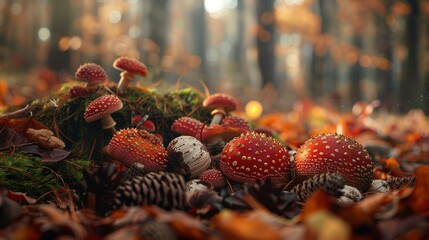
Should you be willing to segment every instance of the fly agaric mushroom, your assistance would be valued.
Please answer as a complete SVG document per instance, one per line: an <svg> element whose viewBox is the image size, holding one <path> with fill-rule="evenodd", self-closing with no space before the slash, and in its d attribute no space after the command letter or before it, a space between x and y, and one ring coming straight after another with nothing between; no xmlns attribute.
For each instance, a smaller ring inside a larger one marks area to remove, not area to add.
<svg viewBox="0 0 429 240"><path fill-rule="evenodd" d="M112 133L116 132L115 127L116 123L113 119L110 114L115 112L121 109L123 105L121 101L117 96L113 95L104 95L93 100L86 108L84 114L84 118L86 122L90 123L95 121L101 119L102 128L110 130Z"/></svg>
<svg viewBox="0 0 429 240"><path fill-rule="evenodd" d="M68 92L69 99L73 99L85 96L89 93L89 90L83 86L75 85L70 88Z"/></svg>
<svg viewBox="0 0 429 240"><path fill-rule="evenodd" d="M125 93L129 82L133 80L136 74L137 75L144 77L147 75L147 69L145 65L141 62L133 58L127 57L119 57L114 61L113 66L113 67L122 71L120 75L122 77L121 78L118 84L118 88L117 90L119 94L121 94Z"/></svg>
<svg viewBox="0 0 429 240"><path fill-rule="evenodd" d="M227 178L242 183L255 184L257 180L261 180L269 178L278 186L289 182L290 178L288 173L290 169L290 157L286 148L278 141L273 138L253 132L247 132L231 140L224 148L220 162L220 168Z"/></svg>
<svg viewBox="0 0 429 240"><path fill-rule="evenodd" d="M209 96L203 101L203 107L212 111L211 113L213 117L211 121L210 125L216 124L220 124L221 121L224 116L228 113L237 109L237 102L235 98L229 95L221 93L217 93Z"/></svg>
<svg viewBox="0 0 429 240"><path fill-rule="evenodd" d="M216 169L208 169L204 171L203 171L198 178L199 179L203 181L211 184L216 189L224 187L226 184L225 176L223 174L220 170Z"/></svg>
<svg viewBox="0 0 429 240"><path fill-rule="evenodd" d="M201 142L194 137L190 136L179 136L170 142L167 148L167 154L169 158L168 167L171 171L178 173L182 175L187 179L197 178L200 174L210 166L211 162L210 154Z"/></svg>
<svg viewBox="0 0 429 240"><path fill-rule="evenodd" d="M144 130L139 130L135 128L126 128L128 129L123 129L114 134L114 135L107 146L107 153L110 157L119 161L129 167L134 163L138 163L143 164L146 172L151 172L164 171L167 163L166 150L158 137Z"/></svg>
<svg viewBox="0 0 429 240"><path fill-rule="evenodd" d="M140 115L134 115L132 119L132 123L135 127L136 128L141 130L145 130L151 133L154 133L156 129L154 122L148 119L148 115L143 116L143 117Z"/></svg>
<svg viewBox="0 0 429 240"><path fill-rule="evenodd" d="M196 119L189 117L182 117L177 119L176 119L171 126L171 131L183 135L190 136L198 138L198 136L202 129L204 125L202 122Z"/></svg>
<svg viewBox="0 0 429 240"><path fill-rule="evenodd" d="M240 117L234 116L226 116L226 117L222 119L221 124L223 126L232 127L241 128L247 131L250 131L251 129L249 122L248 122L244 119Z"/></svg>
<svg viewBox="0 0 429 240"><path fill-rule="evenodd" d="M201 133L197 135L197 139L206 144L211 144L216 143L219 141L223 141L228 142L234 138L239 136L243 133L248 132L248 131L241 128L223 126L216 124L215 125L205 126L201 131Z"/></svg>
<svg viewBox="0 0 429 240"><path fill-rule="evenodd" d="M346 184L354 187L364 192L370 187L372 179L373 164L371 159L365 148L353 139L341 134L333 133L326 134L320 134L306 141L297 151L295 157L295 165L297 176L302 180L304 180L318 174L333 172L337 172L343 176Z"/></svg>
<svg viewBox="0 0 429 240"><path fill-rule="evenodd" d="M105 71L100 65L93 63L87 63L82 65L81 65L77 70L75 74L77 80L87 83L86 88L91 91L94 91L97 87L98 85L103 83L107 80L107 76Z"/></svg>

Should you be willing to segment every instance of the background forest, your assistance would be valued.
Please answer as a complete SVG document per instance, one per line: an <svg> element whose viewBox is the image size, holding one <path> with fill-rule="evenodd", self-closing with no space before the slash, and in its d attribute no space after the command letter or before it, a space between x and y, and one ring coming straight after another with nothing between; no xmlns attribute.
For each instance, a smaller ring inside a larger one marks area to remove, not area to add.
<svg viewBox="0 0 429 240"><path fill-rule="evenodd" d="M139 83L167 90L175 87L179 79L181 84L201 88L201 80L209 87L210 92L225 92L241 97L241 101L258 100L264 104L267 111L289 109L295 100L307 97L334 107L342 111L349 111L355 101L381 99L381 108L393 112L405 112L414 108L421 108L429 113L429 0L270 0L185 0L181 1L163 0L36 0L0 0L0 105L20 105L27 99L45 95L55 89L59 84L74 78L74 71L84 62L94 62L103 66L113 81L119 80L119 72L112 68L113 59L123 55L138 58L148 66L150 75Z"/></svg>

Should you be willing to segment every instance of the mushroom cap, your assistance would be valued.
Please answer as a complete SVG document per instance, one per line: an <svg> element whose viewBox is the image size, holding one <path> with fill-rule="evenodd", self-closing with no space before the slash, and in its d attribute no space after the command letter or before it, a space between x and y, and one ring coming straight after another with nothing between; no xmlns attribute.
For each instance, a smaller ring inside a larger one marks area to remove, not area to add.
<svg viewBox="0 0 429 240"><path fill-rule="evenodd" d="M138 60L133 58L123 56L116 59L113 64L113 67L120 70L130 72L130 73L140 75L144 77L147 75L147 69L145 65L146 64L144 64Z"/></svg>
<svg viewBox="0 0 429 240"><path fill-rule="evenodd" d="M295 157L295 162L296 172L299 178L303 180L311 177L317 174L332 172L337 172L343 176L347 185L355 187L361 191L364 192L370 187L372 179L373 165L371 158L364 147L353 139L341 134L332 133L318 135L307 140L297 151Z"/></svg>
<svg viewBox="0 0 429 240"><path fill-rule="evenodd" d="M110 141L107 147L107 152L109 156L121 162L128 167L137 162L144 165L146 172L152 172L161 171L165 170L167 162L166 151L159 138L152 134L144 130L140 130L133 128L127 128L116 132Z"/></svg>
<svg viewBox="0 0 429 240"><path fill-rule="evenodd" d="M211 184L215 188L221 188L226 185L226 182L225 177L221 171L217 169L208 169L204 171L203 171L198 178L199 179L203 181Z"/></svg>
<svg viewBox="0 0 429 240"><path fill-rule="evenodd" d="M250 131L251 129L249 122L243 118L236 116L227 116L223 118L221 124L223 126L232 127L241 128L245 130Z"/></svg>
<svg viewBox="0 0 429 240"><path fill-rule="evenodd" d="M107 76L105 71L100 65L93 63L85 63L78 68L75 74L76 78L80 81L82 81L86 82L90 84L97 84L105 82L107 80Z"/></svg>
<svg viewBox="0 0 429 240"><path fill-rule="evenodd" d="M196 119L189 117L181 117L177 119L176 119L171 126L171 131L172 131L179 134L184 135L196 137L200 134L204 125L202 122Z"/></svg>
<svg viewBox="0 0 429 240"><path fill-rule="evenodd" d="M84 117L85 121L89 123L93 122L121 109L123 106L122 101L115 95L105 95L97 98L92 101L86 108L84 113Z"/></svg>
<svg viewBox="0 0 429 240"><path fill-rule="evenodd" d="M190 179L195 178L201 174L205 170L210 166L211 162L210 154L203 144L194 137L190 136L179 136L170 142L167 148L167 154L169 158L168 168L172 171L180 174L185 176L185 178Z"/></svg>
<svg viewBox="0 0 429 240"><path fill-rule="evenodd" d="M267 137L266 135L253 132L247 132L230 141L224 148L221 155L220 166L221 171L229 178L240 183L247 183L252 184L259 180L270 178L272 179L273 183L278 184L289 182L290 157L286 148L277 140L271 137Z"/></svg>
<svg viewBox="0 0 429 240"><path fill-rule="evenodd" d="M209 96L203 101L203 107L209 109L213 109L222 108L227 112L233 111L236 110L238 104L235 98L229 95L221 93L217 93Z"/></svg>
<svg viewBox="0 0 429 240"><path fill-rule="evenodd" d="M201 134L197 134L197 139L204 143L208 143L212 142L212 140L222 139L223 141L228 142L234 138L239 136L243 133L248 132L247 130L241 128L222 126L223 125L213 124L215 125L206 126L202 129Z"/></svg>
<svg viewBox="0 0 429 240"><path fill-rule="evenodd" d="M68 94L69 98L72 99L80 97L85 96L89 93L89 90L82 86L76 85L74 86L73 86L69 89Z"/></svg>

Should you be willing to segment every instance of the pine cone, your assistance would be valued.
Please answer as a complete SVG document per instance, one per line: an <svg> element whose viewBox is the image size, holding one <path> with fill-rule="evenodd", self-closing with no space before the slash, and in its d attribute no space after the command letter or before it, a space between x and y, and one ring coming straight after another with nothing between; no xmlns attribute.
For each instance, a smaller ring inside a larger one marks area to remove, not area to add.
<svg viewBox="0 0 429 240"><path fill-rule="evenodd" d="M297 195L299 201L304 201L315 191L320 188L333 196L340 197L342 194L340 190L344 187L345 183L344 178L340 174L336 173L328 173L316 175L295 186L291 191Z"/></svg>
<svg viewBox="0 0 429 240"><path fill-rule="evenodd" d="M138 176L130 180L124 181L115 191L113 200L111 202L111 209L116 209L122 206L132 206L148 204L149 205L153 204L158 206L167 210L173 209L184 209L186 201L186 185L183 176L174 173L158 172L151 172L143 176Z"/></svg>
<svg viewBox="0 0 429 240"><path fill-rule="evenodd" d="M399 189L403 187L413 187L415 184L415 177L391 177L393 178L388 178L386 181L389 186L392 190L397 189Z"/></svg>
<svg viewBox="0 0 429 240"><path fill-rule="evenodd" d="M245 199L246 195L249 195L266 208L270 211L276 214L290 219L296 216L300 211L298 206L296 203L297 198L295 194L276 188L270 179L265 179L256 183L252 185L245 185L243 190L234 193L224 198L222 203L224 207L236 210L247 210L252 208Z"/></svg>
<svg viewBox="0 0 429 240"><path fill-rule="evenodd" d="M145 168L143 164L136 162L135 162L128 168L125 175L126 175L126 180L130 180L138 176L143 176L145 173Z"/></svg>

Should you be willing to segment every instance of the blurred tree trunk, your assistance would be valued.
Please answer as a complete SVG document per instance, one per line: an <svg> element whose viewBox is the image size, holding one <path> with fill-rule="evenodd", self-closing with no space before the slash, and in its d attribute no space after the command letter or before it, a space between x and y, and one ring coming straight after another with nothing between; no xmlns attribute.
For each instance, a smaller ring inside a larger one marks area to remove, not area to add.
<svg viewBox="0 0 429 240"><path fill-rule="evenodd" d="M423 62L421 65L423 69L423 79L425 84L424 91L424 96L423 100L425 105L424 108L426 115L429 115L429 58L424 56L429 56L429 11L426 11L422 16L422 23L421 30L422 28L421 35L423 44L422 45L422 50L421 55L422 53L421 60L422 58ZM425 2L426 1L421 1L421 5L425 4L429 4L429 3Z"/></svg>
<svg viewBox="0 0 429 240"><path fill-rule="evenodd" d="M384 14L376 14L376 24L378 29L376 39L376 46L379 56L383 57L389 61L390 65L390 69L383 69L377 68L376 77L376 81L380 84L376 87L379 89L377 98L381 100L383 105L387 110L391 111L395 105L396 101L393 96L392 92L393 88L392 77L392 65L393 59L392 44L392 40L391 40L393 36L391 28L387 22ZM388 2L385 9L390 9Z"/></svg>
<svg viewBox="0 0 429 240"><path fill-rule="evenodd" d="M349 73L350 75L349 96L349 101L348 101L351 105L349 106L351 106L356 102L360 100L361 100L361 91L362 91L360 86L362 75L362 71L363 71L362 67L359 62L358 58L351 68ZM363 44L362 37L361 33L355 33L355 34L352 41L353 46L357 48L357 49L361 49L363 48Z"/></svg>
<svg viewBox="0 0 429 240"><path fill-rule="evenodd" d="M257 41L258 64L260 69L262 81L262 86L269 84L275 84L275 57L274 52L275 44L275 40L274 33L275 35L274 16L274 0L264 0L262 1L257 1L257 5L256 9L259 28L258 30Z"/></svg>
<svg viewBox="0 0 429 240"><path fill-rule="evenodd" d="M334 94L329 92L331 92L335 89L336 81L336 77L334 65L332 58L328 49L324 49L318 53L318 49L313 49L313 56L311 66L312 71L309 89L312 97L316 99L322 97L327 93ZM320 36L329 36L333 37L335 34L335 28L337 19L336 16L336 0L318 0L315 6L315 12L319 14L321 23L321 29Z"/></svg>
<svg viewBox="0 0 429 240"><path fill-rule="evenodd" d="M51 43L49 49L49 53L47 62L49 67L54 70L59 71L63 70L68 71L70 67L70 51L61 51L58 47L57 43L59 39L58 40L58 36L69 36L71 27L71 6L70 1L66 1L50 0L51 10L51 25L50 29L51 33Z"/></svg>
<svg viewBox="0 0 429 240"><path fill-rule="evenodd" d="M194 50L193 54L195 54L200 57L201 62L200 63L200 75L203 76L199 79L205 78L207 72L206 63L206 46L207 48L206 39L206 34L207 36L206 27L205 10L203 1L197 3L193 3L196 5L192 12L190 24L190 29L192 29L191 33L192 38L190 42L194 45L189 48Z"/></svg>
<svg viewBox="0 0 429 240"><path fill-rule="evenodd" d="M401 79L401 99L400 112L406 112L414 108L422 108L422 103L420 97L421 93L422 94L420 85L419 64L419 53L418 55L419 47L419 18L420 14L419 5L419 0L409 0L408 3L410 6L411 10L410 14L407 19L405 36L406 40L406 47L408 51L407 57L406 57L402 74Z"/></svg>
<svg viewBox="0 0 429 240"><path fill-rule="evenodd" d="M7 52L8 50L11 46L8 42L8 38L7 37L10 30L11 14L10 7L11 9L12 2L13 1L9 0L4 3L2 10L1 17L3 22L0 26L0 61L4 61L9 53Z"/></svg>
<svg viewBox="0 0 429 240"><path fill-rule="evenodd" d="M168 20L169 12L168 10L169 0L150 0L150 6L151 8L149 12L149 19L150 27L149 38L159 45L159 55L161 59L164 56L167 39L168 27Z"/></svg>

